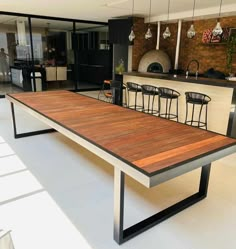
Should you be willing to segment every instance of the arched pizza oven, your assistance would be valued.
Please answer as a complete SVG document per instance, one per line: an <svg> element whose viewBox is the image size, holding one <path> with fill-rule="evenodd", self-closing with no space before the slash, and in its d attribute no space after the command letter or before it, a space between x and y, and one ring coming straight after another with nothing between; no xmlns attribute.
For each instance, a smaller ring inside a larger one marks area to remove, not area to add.
<svg viewBox="0 0 236 249"><path fill-rule="evenodd" d="M168 73L171 67L171 63L169 57L164 51L158 50L151 50L144 54L139 63L138 71L141 72L163 73Z"/></svg>
<svg viewBox="0 0 236 249"><path fill-rule="evenodd" d="M157 62L153 62L155 63L152 63L148 66L147 71L148 72L159 73L163 73L163 68L161 64Z"/></svg>

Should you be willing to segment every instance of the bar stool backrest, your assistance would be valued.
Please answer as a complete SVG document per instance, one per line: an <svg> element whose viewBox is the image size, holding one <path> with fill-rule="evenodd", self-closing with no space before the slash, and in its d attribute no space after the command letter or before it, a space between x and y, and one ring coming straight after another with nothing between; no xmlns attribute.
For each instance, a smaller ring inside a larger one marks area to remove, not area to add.
<svg viewBox="0 0 236 249"><path fill-rule="evenodd" d="M139 84L131 82L127 82L126 84L127 86L127 90L130 91L141 91L141 86Z"/></svg>
<svg viewBox="0 0 236 249"><path fill-rule="evenodd" d="M211 99L208 95L196 92L185 92L186 97L186 101L189 103L202 104L206 104L211 101Z"/></svg>
<svg viewBox="0 0 236 249"><path fill-rule="evenodd" d="M159 94L158 87L157 87L150 85L141 85L142 92L143 94L152 95L157 95Z"/></svg>
<svg viewBox="0 0 236 249"><path fill-rule="evenodd" d="M174 98L181 96L179 95L181 94L177 91L173 89L163 87L159 87L158 90L159 90L159 94L161 97Z"/></svg>

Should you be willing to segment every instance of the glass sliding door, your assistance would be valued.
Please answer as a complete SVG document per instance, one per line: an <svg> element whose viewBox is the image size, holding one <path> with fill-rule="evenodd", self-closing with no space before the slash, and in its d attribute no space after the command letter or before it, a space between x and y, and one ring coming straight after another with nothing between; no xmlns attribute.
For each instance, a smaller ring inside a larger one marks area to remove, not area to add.
<svg viewBox="0 0 236 249"><path fill-rule="evenodd" d="M32 18L31 21L32 26L33 48L33 52L34 62L36 77L37 79L37 75L41 75L43 84L41 90L52 90L59 89L74 90L74 83L71 74L71 63L73 63L73 59L71 57L71 35L73 27L73 22L62 21L46 19L40 19Z"/></svg>
<svg viewBox="0 0 236 249"><path fill-rule="evenodd" d="M16 16L0 15L0 72L0 97L4 97L8 93L19 92L23 92L22 85L23 80L21 72L18 68L15 68L15 63L17 59L17 48L19 44L19 35L20 31L17 30L17 21L19 21L19 17Z"/></svg>
<svg viewBox="0 0 236 249"><path fill-rule="evenodd" d="M27 91L43 91L59 89L73 90L75 91L100 89L103 79L111 79L111 69L112 55L109 49L108 32L108 27L101 24L83 21L79 21L60 18L57 19L48 17L43 18L35 16L15 16L10 13L7 15L0 15L0 97L8 93Z"/></svg>

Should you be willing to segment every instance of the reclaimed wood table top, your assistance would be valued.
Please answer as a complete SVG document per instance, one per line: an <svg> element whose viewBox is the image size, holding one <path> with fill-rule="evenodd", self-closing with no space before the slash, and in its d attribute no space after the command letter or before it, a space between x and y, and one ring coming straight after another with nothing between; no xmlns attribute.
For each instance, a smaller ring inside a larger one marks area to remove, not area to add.
<svg viewBox="0 0 236 249"><path fill-rule="evenodd" d="M43 92L8 94L9 97L46 117L90 142L140 171L149 177L195 159L218 151L236 144L236 140L225 136L179 123L111 104L78 94L67 91L49 91Z"/></svg>

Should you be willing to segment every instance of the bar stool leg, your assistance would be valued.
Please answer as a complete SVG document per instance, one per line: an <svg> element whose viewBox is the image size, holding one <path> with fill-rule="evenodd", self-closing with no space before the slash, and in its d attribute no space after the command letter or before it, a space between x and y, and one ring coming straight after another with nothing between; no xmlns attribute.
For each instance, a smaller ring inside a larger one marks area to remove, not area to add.
<svg viewBox="0 0 236 249"><path fill-rule="evenodd" d="M207 131L207 119L208 109L208 105L206 105L205 118L205 125Z"/></svg>
<svg viewBox="0 0 236 249"><path fill-rule="evenodd" d="M170 114L172 101L172 97L170 100L170 101L168 113L168 119L170 119Z"/></svg>
<svg viewBox="0 0 236 249"><path fill-rule="evenodd" d="M129 108L130 104L130 95L129 91L127 91L128 95L127 93L128 97L127 107Z"/></svg>
<svg viewBox="0 0 236 249"><path fill-rule="evenodd" d="M201 118L202 108L203 110L203 105L201 105L199 115L198 123L198 127L200 127ZM204 122L204 124L205 124L205 123Z"/></svg>
<svg viewBox="0 0 236 249"><path fill-rule="evenodd" d="M192 114L191 123L191 127L193 125L193 121L195 108L195 104L193 104Z"/></svg>
<svg viewBox="0 0 236 249"><path fill-rule="evenodd" d="M151 112L153 115L153 111L154 105L155 95L153 95L152 106Z"/></svg>
<svg viewBox="0 0 236 249"><path fill-rule="evenodd" d="M157 108L158 112L158 117L160 117L161 105L160 107L161 103L160 96L158 94L158 110Z"/></svg>
<svg viewBox="0 0 236 249"><path fill-rule="evenodd" d="M167 118L167 114L168 104L168 99L166 97L166 105L165 114L165 118Z"/></svg>
<svg viewBox="0 0 236 249"><path fill-rule="evenodd" d="M134 109L136 110L137 97L137 91L135 91L135 104Z"/></svg>
<svg viewBox="0 0 236 249"><path fill-rule="evenodd" d="M150 95L148 95L148 114L150 110Z"/></svg>
<svg viewBox="0 0 236 249"><path fill-rule="evenodd" d="M185 120L185 124L187 124L188 114L188 103L186 101L186 113Z"/></svg>
<svg viewBox="0 0 236 249"><path fill-rule="evenodd" d="M145 99L144 98L144 94L142 94L142 111L144 112L145 111L144 107L144 103Z"/></svg>
<svg viewBox="0 0 236 249"><path fill-rule="evenodd" d="M179 122L178 115L178 98L176 99L177 103L176 112L177 122Z"/></svg>

